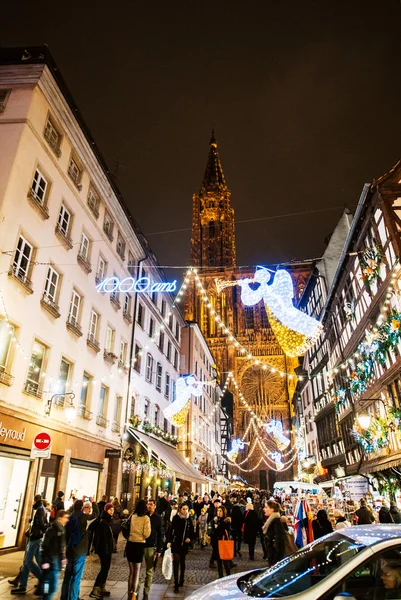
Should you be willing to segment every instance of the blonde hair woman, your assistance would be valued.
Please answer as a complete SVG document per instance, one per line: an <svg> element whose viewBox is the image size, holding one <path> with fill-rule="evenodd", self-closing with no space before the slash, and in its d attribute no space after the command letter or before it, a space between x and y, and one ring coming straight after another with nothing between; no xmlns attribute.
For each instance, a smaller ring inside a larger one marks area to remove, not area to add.
<svg viewBox="0 0 401 600"><path fill-rule="evenodd" d="M129 566L128 593L128 600L136 600L139 584L140 571L145 549L145 541L151 534L151 523L148 515L146 515L147 507L145 500L139 500L136 506L135 511L131 518L129 535L126 547L126 555Z"/></svg>

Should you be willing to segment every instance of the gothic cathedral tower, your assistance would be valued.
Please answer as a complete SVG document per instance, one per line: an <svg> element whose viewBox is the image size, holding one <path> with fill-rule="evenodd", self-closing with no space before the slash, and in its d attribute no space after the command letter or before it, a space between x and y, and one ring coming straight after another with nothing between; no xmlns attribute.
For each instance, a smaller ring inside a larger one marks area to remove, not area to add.
<svg viewBox="0 0 401 600"><path fill-rule="evenodd" d="M228 373L232 373L251 410L240 401L235 386L231 390L234 394L234 434L237 438L248 434L250 446L239 454L238 463L245 460L253 438L259 436L263 442L252 450L252 456L243 464L245 471L230 466L231 473L243 476L250 484L263 489L271 489L276 477L287 480L292 478L291 467L279 474L272 468L271 461L262 459L267 447L274 451L274 441L256 425L253 432L253 410L263 422L272 419L280 420L287 435L291 427L291 402L297 381L294 370L299 360L287 357L278 343L270 326L263 301L252 307L244 306L240 299L240 289L235 283L237 279L246 277L253 278L255 271L236 267L236 258L234 212L230 200L231 195L225 180L213 131L211 138L207 164L199 194L193 196L191 252L191 266L197 269L198 277L209 299L207 305L199 292L199 285L194 281L186 285L185 314L187 320L198 322L216 361L220 373L221 385L225 383ZM308 275L305 265L291 269L296 296ZM228 286L222 289L216 284L218 280L228 282ZM215 320L217 314L225 327Z"/></svg>
<svg viewBox="0 0 401 600"><path fill-rule="evenodd" d="M217 149L217 145L213 130L211 139L208 160L199 195L193 194L192 232L191 245L191 265L197 267L210 267L217 270L224 267L235 267L236 261L234 219L234 211L231 207L230 200L230 192L226 184Z"/></svg>

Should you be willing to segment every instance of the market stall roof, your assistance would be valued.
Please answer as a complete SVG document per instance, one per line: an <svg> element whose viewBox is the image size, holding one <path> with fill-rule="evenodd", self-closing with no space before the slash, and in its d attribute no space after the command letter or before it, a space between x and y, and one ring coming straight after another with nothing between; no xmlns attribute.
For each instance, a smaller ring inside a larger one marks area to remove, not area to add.
<svg viewBox="0 0 401 600"><path fill-rule="evenodd" d="M131 436L138 440L139 443L146 446L152 451L174 471L177 477L197 483L204 483L213 481L203 475L191 466L176 449L162 442L139 431L129 428L129 432Z"/></svg>

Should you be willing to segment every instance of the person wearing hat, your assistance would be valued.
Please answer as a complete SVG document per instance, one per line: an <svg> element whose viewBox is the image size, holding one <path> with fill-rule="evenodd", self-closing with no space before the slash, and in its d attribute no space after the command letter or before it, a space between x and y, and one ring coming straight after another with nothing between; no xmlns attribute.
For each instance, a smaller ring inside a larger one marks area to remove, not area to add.
<svg viewBox="0 0 401 600"><path fill-rule="evenodd" d="M106 503L104 510L101 515L95 535L94 544L95 552L99 555L101 567L95 581L94 586L89 596L98 600L101 600L105 596L109 596L110 592L105 589L106 582L111 563L112 554L114 549L114 543L112 527L112 522L115 509L113 503Z"/></svg>

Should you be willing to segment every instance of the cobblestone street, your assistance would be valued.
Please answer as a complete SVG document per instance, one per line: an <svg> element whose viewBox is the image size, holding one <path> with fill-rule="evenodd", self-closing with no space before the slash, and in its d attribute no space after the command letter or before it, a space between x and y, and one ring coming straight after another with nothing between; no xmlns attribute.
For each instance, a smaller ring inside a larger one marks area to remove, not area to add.
<svg viewBox="0 0 401 600"><path fill-rule="evenodd" d="M188 554L186 563L185 586L180 589L180 594L174 594L172 579L169 583L164 578L161 571L161 559L156 569L150 596L150 600L160 600L174 597L181 600L187 597L196 589L212 581L217 579L217 568L209 569L209 562L212 548L208 547L204 551L197 548ZM112 565L109 572L108 582L111 592L111 600L126 600L127 590L128 567L127 562L123 555L126 540L120 539L117 553L113 555ZM22 561L23 552L12 553L0 557L0 578L0 600L11 600L10 587L6 579L16 574ZM99 570L99 560L96 555L91 555L87 560L84 576L82 581L80 599L89 600L89 594L92 588L94 580ZM262 550L258 542L255 553L255 561L248 560L247 546L242 547L242 557L235 558L236 567L231 573L237 573L266 566L266 562L262 558ZM26 598L33 599L33 586L36 580L29 578L29 589ZM142 583L146 572L142 567L141 580L141 588L139 598L141 600L143 588ZM58 600L59 593L53 599Z"/></svg>

